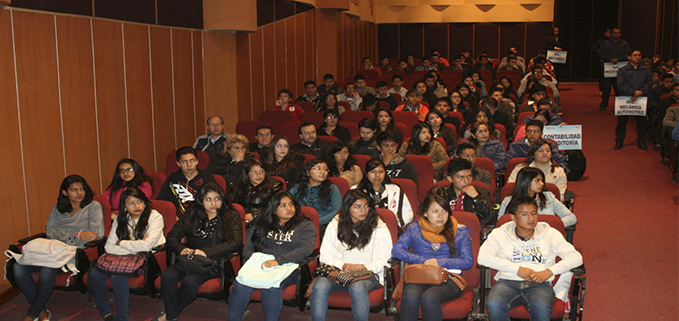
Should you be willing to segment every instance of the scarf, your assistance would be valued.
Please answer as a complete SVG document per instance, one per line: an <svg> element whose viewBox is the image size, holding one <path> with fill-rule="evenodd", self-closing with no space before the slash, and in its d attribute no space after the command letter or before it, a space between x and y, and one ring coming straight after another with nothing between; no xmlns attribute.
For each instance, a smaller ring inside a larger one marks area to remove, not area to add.
<svg viewBox="0 0 679 321"><path fill-rule="evenodd" d="M446 242L446 238L440 234L446 225L439 227L433 227L427 219L423 217L418 221L421 227L421 231L424 238L428 241L434 243L439 243ZM448 217L451 222L453 226L454 235L457 231L458 222L452 215Z"/></svg>

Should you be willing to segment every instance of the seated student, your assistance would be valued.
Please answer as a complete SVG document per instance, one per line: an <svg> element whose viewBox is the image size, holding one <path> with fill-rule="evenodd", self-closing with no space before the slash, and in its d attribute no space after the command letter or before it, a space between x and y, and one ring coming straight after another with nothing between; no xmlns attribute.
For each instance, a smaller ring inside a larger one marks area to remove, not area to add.
<svg viewBox="0 0 679 321"><path fill-rule="evenodd" d="M441 304L459 297L463 291L452 278L459 278L463 271L474 267L474 257L471 244L471 232L468 226L458 224L445 198L434 195L428 195L418 209L420 217L415 223L410 225L394 245L392 251L392 256L408 264L421 264L439 266L447 270L450 274L444 283L437 285L429 285L413 283L404 283L399 314L399 320L410 321L416 321L421 308L423 320L443 320Z"/></svg>
<svg viewBox="0 0 679 321"><path fill-rule="evenodd" d="M104 218L101 204L93 200L93 192L84 178L78 175L68 175L61 183L57 203L52 209L46 224L46 234L48 239L59 240L69 245L84 248L86 243L100 239L104 236L104 227L103 220L108 218ZM15 263L13 270L16 283L30 305L22 321L45 320L50 320L52 314L45 306L54 289L56 277L61 273L61 269ZM31 275L39 271L39 277L36 283Z"/></svg>
<svg viewBox="0 0 679 321"><path fill-rule="evenodd" d="M248 151L252 153L257 153L261 156L263 154L267 152L271 144L271 142L274 136L273 135L271 126L265 124L257 126L255 137L258 143L249 145Z"/></svg>
<svg viewBox="0 0 679 321"><path fill-rule="evenodd" d="M373 198L375 204L378 208L387 209L393 212L396 216L399 228L402 228L412 221L414 216L412 208L408 198L405 194L403 190L399 185L392 183L386 171L386 167L380 159L372 159L366 163L365 174L358 185L354 185L350 188L361 190L369 196Z"/></svg>
<svg viewBox="0 0 679 321"><path fill-rule="evenodd" d="M452 184L445 186L435 186L427 194L441 196L447 201L452 211L466 211L475 214L483 225L488 225L494 222L496 214L489 197L488 192L484 189L475 187L472 183L473 179L472 169L474 164L464 159L458 158L452 158L448 164L447 171L447 179Z"/></svg>
<svg viewBox="0 0 679 321"><path fill-rule="evenodd" d="M402 86L403 82L403 77L398 74L394 74L396 75L392 76L391 81L393 87L388 90L388 93L391 94L393 93L402 95L401 96L401 100L405 99L406 93L407 95L407 90L406 88Z"/></svg>
<svg viewBox="0 0 679 321"><path fill-rule="evenodd" d="M318 136L333 136L339 139L339 140L347 142L351 140L351 135L348 129L339 124L340 116L337 110L332 109L330 110L326 110L323 114L324 121L318 131Z"/></svg>
<svg viewBox="0 0 679 321"><path fill-rule="evenodd" d="M391 255L392 242L389 230L386 225L376 213L375 205L371 197L358 190L351 190L345 195L339 214L332 218L322 242L320 252L320 263L332 266L339 270L349 272L367 270L374 272L375 277L356 281L347 286L332 281L327 277L319 277L314 281L311 299L311 315L313 321L325 320L328 306L328 297L333 293L339 291L348 291L351 299L351 312L355 321L368 321L370 309L368 294L371 290L377 289L379 284L385 284L384 268Z"/></svg>
<svg viewBox="0 0 679 321"><path fill-rule="evenodd" d="M413 70L416 66L415 65L415 59L414 55L410 54L406 56L407 64L408 62L408 67L413 68Z"/></svg>
<svg viewBox="0 0 679 321"><path fill-rule="evenodd" d="M374 113L379 107L380 106L375 96L371 94L367 93L369 94L365 94L362 98L363 99L362 106L359 110L364 111L369 111Z"/></svg>
<svg viewBox="0 0 679 321"><path fill-rule="evenodd" d="M301 141L291 146L292 150L298 153L303 154L309 154L314 156L318 158L324 159L328 156L329 143L318 138L316 128L314 124L310 122L305 122L300 125L298 129L299 134Z"/></svg>
<svg viewBox="0 0 679 321"><path fill-rule="evenodd" d="M262 156L262 160L268 175L282 177L286 182L287 186L292 186L297 183L303 174L304 168L304 156L290 149L290 142L285 136L276 136L272 141L270 152Z"/></svg>
<svg viewBox="0 0 679 321"><path fill-rule="evenodd" d="M495 170L499 171L505 168L505 152L504 145L495 137L490 132L489 124L477 122L470 127L470 131L471 135L469 141L476 149L476 155L479 157L486 157L492 159L495 166Z"/></svg>
<svg viewBox="0 0 679 321"><path fill-rule="evenodd" d="M399 154L404 156L407 155L422 155L427 156L432 159L435 178L439 177L438 173L443 171L445 164L448 159L448 155L442 145L432 137L432 130L428 123L424 122L419 122L412 127L410 140L404 142L399 149Z"/></svg>
<svg viewBox="0 0 679 321"><path fill-rule="evenodd" d="M377 127L377 123L374 119L370 118L366 118L361 120L358 124L360 137L351 141L349 144L352 154L357 155L366 155L371 157L369 158L376 158L379 156L379 152L377 149L376 136Z"/></svg>
<svg viewBox="0 0 679 321"><path fill-rule="evenodd" d="M671 133L671 138L676 141L679 141L679 122L673 129Z"/></svg>
<svg viewBox="0 0 679 321"><path fill-rule="evenodd" d="M289 189L290 193L298 201L301 206L308 206L313 207L318 211L321 228L321 236L325 228L335 215L340 208L342 196L337 186L328 180L328 175L329 169L326 162L320 159L315 159L310 161L306 164L303 178L298 183Z"/></svg>
<svg viewBox="0 0 679 321"><path fill-rule="evenodd" d="M359 74L354 77L354 82L356 86L356 93L360 95L368 94L369 93L373 95L377 94L376 93L375 89L371 87L367 86L366 77L360 74Z"/></svg>
<svg viewBox="0 0 679 321"><path fill-rule="evenodd" d="M430 58L425 56L421 60L422 65L415 67L415 71L422 71L437 70L435 66L431 65L431 60Z"/></svg>
<svg viewBox="0 0 679 321"><path fill-rule="evenodd" d="M456 91L460 93L463 103L465 103L469 106L471 110L478 110L480 97L478 97L478 93L471 91L469 86L463 83L459 83L456 88Z"/></svg>
<svg viewBox="0 0 679 321"><path fill-rule="evenodd" d="M119 206L122 210L113 222L105 246L106 253L119 256L130 255L135 255L145 252L149 252L155 247L165 243L163 232L164 223L162 215L155 210L151 208L151 202L143 192L135 188L131 187L121 193ZM112 274L93 266L88 275L88 286L95 300L97 308L104 321L127 320L129 312L129 291L128 276ZM107 283L110 278L114 294L117 315L113 316L109 303L109 287Z"/></svg>
<svg viewBox="0 0 679 321"><path fill-rule="evenodd" d="M319 111L323 112L327 110L331 110L332 109L337 110L340 115L345 112L345 107L337 104L337 99L336 95L332 93L327 93L329 94L326 94L321 105L320 109L319 109L315 111Z"/></svg>
<svg viewBox="0 0 679 321"><path fill-rule="evenodd" d="M449 102L450 106L449 111L459 112L465 117L471 109L468 103L462 101L462 96L459 91L455 90L450 92ZM456 125L456 128L460 129L461 124L459 124L459 119L458 121L459 126Z"/></svg>
<svg viewBox="0 0 679 321"><path fill-rule="evenodd" d="M241 176L245 163L244 161L248 158L254 157L254 155L248 151L249 140L241 134L232 134L225 143L226 147L219 155L212 160L206 169L206 172L223 176L228 184L234 184Z"/></svg>
<svg viewBox="0 0 679 321"><path fill-rule="evenodd" d="M245 213L244 220L247 225L253 222L261 213L266 204L268 197L278 191L283 189L283 184L278 180L269 176L265 170L262 161L256 158L248 158L245 162L241 176L233 185L229 192L230 201L241 205L244 209Z"/></svg>
<svg viewBox="0 0 679 321"><path fill-rule="evenodd" d="M507 153L505 155L505 165L510 159L520 157L526 157L527 152L533 144L542 138L543 133L544 123L539 120L532 120L526 124L526 134L524 138L512 142L508 147ZM558 152L557 146L555 146L551 141L547 141L553 151L552 157L561 168L567 169L567 164L562 154Z"/></svg>
<svg viewBox="0 0 679 321"><path fill-rule="evenodd" d="M147 198L151 198L153 194L151 183L152 182L151 178L146 175L144 169L134 159L124 158L118 162L111 182L102 195L102 197L108 201L111 206L112 212L116 212L119 210L120 198L121 193L128 188L136 188L140 190L145 194Z"/></svg>
<svg viewBox="0 0 679 321"><path fill-rule="evenodd" d="M555 102L558 103L560 95L559 92L554 83L544 78L543 68L535 66L532 70L532 78L536 84L540 84L546 88L548 87L551 88L554 96ZM521 79L521 84L517 92L519 95L523 95L525 93L528 80L531 78L530 74Z"/></svg>
<svg viewBox="0 0 679 321"><path fill-rule="evenodd" d="M495 321L509 321L509 310L519 305L525 305L529 312L532 320L549 320L556 295L551 283L555 275L563 274L582 264L582 256L572 245L565 240L561 233L544 222L538 222L538 209L534 198L525 196L513 199L508 208L512 221L494 229L479 249L478 263L498 271L495 277L497 283L491 288L486 306L491 319ZM562 259L556 263L557 256Z"/></svg>
<svg viewBox="0 0 679 321"><path fill-rule="evenodd" d="M335 95L341 94L342 93L342 89L338 86L335 84L335 80L333 75L331 74L325 74L323 77L323 83L322 85L317 87L317 92L322 95L330 94L331 93Z"/></svg>
<svg viewBox="0 0 679 321"><path fill-rule="evenodd" d="M238 213L227 198L221 187L214 183L208 183L201 188L197 196L197 202L187 211L186 215L175 224L167 236L167 249L178 255L190 255L206 257L214 261L225 259L231 254L240 250L243 239L242 224ZM158 321L177 320L183 309L196 299L199 286L209 279L220 277L222 273L220 264L206 272L189 271L177 264L166 267L161 276L161 290L165 312L152 321Z"/></svg>
<svg viewBox="0 0 679 321"><path fill-rule="evenodd" d="M378 92L376 96L375 97L377 101L383 101L389 103L390 109L393 110L397 107L397 103L396 98L393 97L389 92L389 90L385 81L378 81L376 84L377 92Z"/></svg>
<svg viewBox="0 0 679 321"><path fill-rule="evenodd" d="M492 97L487 97L482 99L480 103L480 108L486 108L491 113L488 116L494 124L500 124L504 126L506 130L507 137L513 137L513 116L499 110L499 104L497 100Z"/></svg>
<svg viewBox="0 0 679 321"><path fill-rule="evenodd" d="M405 72L407 76L408 75L411 75L414 67L409 65L409 63L404 59L400 59L398 62L398 67L394 70L401 70ZM393 82L393 77L392 80Z"/></svg>
<svg viewBox="0 0 679 321"><path fill-rule="evenodd" d="M480 123L487 123L489 128L493 134L490 135L497 139L501 138L501 132L495 128L493 121L489 118L490 112L487 108L477 108L474 113L470 113L471 117L471 120L468 124L466 121L461 130L463 138L471 137L471 131L470 129L473 124L477 122Z"/></svg>
<svg viewBox="0 0 679 321"><path fill-rule="evenodd" d="M474 65L473 69L476 70L490 70L493 76L493 80L496 76L496 73L494 67L493 68L493 63L486 54L481 54L483 55L480 55L478 60L476 64Z"/></svg>
<svg viewBox="0 0 679 321"><path fill-rule="evenodd" d="M304 95L300 96L295 100L300 101L307 101L312 102L314 106L314 110L319 109L322 102L323 98L317 91L317 87L316 82L312 80L309 80L304 83L305 93Z"/></svg>
<svg viewBox="0 0 679 321"><path fill-rule="evenodd" d="M383 56L380 60L380 64L377 66L381 69L388 70L393 70L392 66L391 68L389 57L385 56Z"/></svg>
<svg viewBox="0 0 679 321"><path fill-rule="evenodd" d="M367 56L362 58L363 68L360 70L374 70L378 72L378 76L382 76L382 72L380 68L376 66L373 65L372 60L370 57Z"/></svg>
<svg viewBox="0 0 679 321"><path fill-rule="evenodd" d="M387 174L390 178L404 178L412 180L418 186L418 174L414 164L398 153L399 149L399 144L394 133L390 132L382 132L377 137L377 148L380 153L379 158L385 163Z"/></svg>
<svg viewBox="0 0 679 321"><path fill-rule="evenodd" d="M225 142L229 135L223 131L224 127L224 122L221 116L212 116L207 119L207 127L208 133L198 137L193 146L194 149L206 152L209 155L210 159L221 152L224 147L223 143Z"/></svg>
<svg viewBox="0 0 679 321"><path fill-rule="evenodd" d="M679 104L679 84L674 84L671 88L672 95L668 98L660 102L659 108L657 114L658 114L658 118L662 120L664 126L668 126L664 124L670 107L674 105ZM671 114L668 119L668 125L672 124L670 120L674 118Z"/></svg>
<svg viewBox="0 0 679 321"><path fill-rule="evenodd" d="M280 111L285 111L290 112L294 121L300 121L301 114L305 111L299 106L292 104L291 101L294 93L287 89L283 89L278 92L279 99L276 101L276 105L273 110Z"/></svg>
<svg viewBox="0 0 679 321"><path fill-rule="evenodd" d="M545 126L550 125L550 123L553 123L552 116L559 116L557 115L552 115L548 109L541 109L536 111L534 115L527 116L523 123L531 122L529 121L535 120L540 121ZM519 125L514 134L514 141L522 140L526 135L525 130L526 132L526 125ZM556 125L566 125L560 122ZM560 120L560 116L557 119L558 122ZM546 108L550 108L549 106L544 107Z"/></svg>
<svg viewBox="0 0 679 321"><path fill-rule="evenodd" d="M296 263L301 261L312 253L317 233L313 223L303 215L300 205L287 191L280 191L270 197L266 207L257 221L255 227L248 231L242 257L245 264L255 252L273 255L274 259L261 264L261 269L268 269L288 263ZM279 286L265 289L261 289L262 305L264 320L279 320L283 303L282 296L283 289L297 282L299 274L295 271L284 279ZM229 296L227 316L227 321L240 321L250 301L251 293L256 289L242 284L236 280Z"/></svg>
<svg viewBox="0 0 679 321"><path fill-rule="evenodd" d="M513 87L513 85L511 79L507 76L500 76L499 81L505 89L503 94L505 98L509 98L510 99L516 103L519 97L516 91ZM513 97L510 96L513 95Z"/></svg>
<svg viewBox="0 0 679 321"><path fill-rule="evenodd" d="M195 196L203 185L210 182L215 182L214 178L209 171L201 171L198 167L199 161L197 157L197 152L192 147L184 146L176 150L176 159L178 170L168 175L161 189L157 198L159 200L163 200L172 202L176 209L178 218L181 219L186 211L195 200Z"/></svg>
<svg viewBox="0 0 679 321"><path fill-rule="evenodd" d="M552 79L554 85L557 85L556 76L554 72L554 67L552 63L546 59L545 51L540 49L536 51L536 56L530 60L528 65L526 69L527 71L531 71L534 66L539 66L543 68L543 75L549 75Z"/></svg>
<svg viewBox="0 0 679 321"><path fill-rule="evenodd" d="M456 153L455 157L467 160L473 164L471 165L475 165L475 161L477 157L476 153L476 149L471 143L467 142L462 142L457 146ZM496 173L491 173L484 169L476 166L474 166L472 170L473 177L473 181L477 181L482 182L492 189L492 176Z"/></svg>
<svg viewBox="0 0 679 321"><path fill-rule="evenodd" d="M679 120L679 105L675 103L665 110L662 124L666 127L673 128ZM673 84L672 87L672 96L665 100L670 101L679 101L679 84Z"/></svg>
<svg viewBox="0 0 679 321"><path fill-rule="evenodd" d="M411 111L417 113L419 121L424 121L425 117L429 112L429 108L423 104L419 102L420 95L419 91L415 89L410 89L406 95L406 102L398 106L394 111Z"/></svg>
<svg viewBox="0 0 679 321"><path fill-rule="evenodd" d="M441 55L438 49L434 49L429 53L433 56L438 56L438 62L442 67L446 67L450 66L450 62L445 58L442 56Z"/></svg>
<svg viewBox="0 0 679 321"><path fill-rule="evenodd" d="M535 119L536 116L541 109L547 111L547 115L543 117L548 120L546 125L558 126L563 124L562 117L559 115L552 112L554 109L553 103L551 99L543 99L535 103L531 104L537 108L535 111L536 114L527 116L523 123L526 124L531 120Z"/></svg>
<svg viewBox="0 0 679 321"><path fill-rule="evenodd" d="M504 66L501 62L499 69L500 71L507 70L516 70L520 72L521 77L525 76L524 75L524 70L523 68L519 66L519 63L516 55L512 54L511 54L504 58L503 57Z"/></svg>
<svg viewBox="0 0 679 321"><path fill-rule="evenodd" d="M459 129L461 125L459 119L456 117L450 116L449 112L452 111L450 101L445 97L441 97L443 98L438 98L434 106L434 111L438 113L442 120L442 124L450 124L454 125L456 129ZM457 97L460 98L459 93L457 93ZM457 131L454 136L457 137ZM431 114L431 110L429 114Z"/></svg>
<svg viewBox="0 0 679 321"><path fill-rule="evenodd" d="M525 70L525 59L522 57L518 55L518 50L514 47L510 47L507 52L507 56L502 59L499 64L498 67L501 71L502 69L501 68L508 64L509 64L510 57L515 57L516 59L516 64L521 70Z"/></svg>
<svg viewBox="0 0 679 321"><path fill-rule="evenodd" d="M550 112L553 114L557 114L559 111L559 107L551 98L547 96L545 87L540 84L534 84L529 91L530 95L526 101L526 105L522 108L520 112L534 112L540 109L538 105L541 100L546 100L550 101L551 107Z"/></svg>
<svg viewBox="0 0 679 321"><path fill-rule="evenodd" d="M532 144L526 155L526 159L523 163L518 163L508 178L508 182L515 182L518 173L522 168L529 167L533 167L542 170L545 175L545 182L554 184L559 188L560 192L559 199L562 201L567 188L567 179L565 170L552 162L552 156L554 153L549 143L542 139L538 139L535 143Z"/></svg>
<svg viewBox="0 0 679 321"><path fill-rule="evenodd" d="M478 89L478 96L482 98L488 95L486 83L482 80L482 76L478 70L472 70L468 76L464 78L463 82L469 86L471 91Z"/></svg>
<svg viewBox="0 0 679 321"><path fill-rule="evenodd" d="M660 102L660 97L663 95L672 93L673 75L669 74L665 74L661 76L659 85L652 88L648 96L648 103L647 114L655 116L657 112Z"/></svg>
<svg viewBox="0 0 679 321"><path fill-rule="evenodd" d="M545 184L544 179L544 173L538 168L527 167L520 170L517 176L516 183L513 193L503 199L498 214L498 218L507 213L507 209L512 199L527 196L537 200L538 214L549 214L558 215L563 222L565 227L574 226L577 222L577 217L560 201L550 192L543 189Z"/></svg>
<svg viewBox="0 0 679 321"><path fill-rule="evenodd" d="M445 69L448 70L458 70L462 72L462 76L465 77L469 74L470 70L468 66L464 63L464 58L460 55L453 57L453 62L450 66Z"/></svg>
<svg viewBox="0 0 679 321"><path fill-rule="evenodd" d="M423 78L424 81L428 91L434 94L437 98L446 97L448 96L448 93L446 87L438 83L436 77L428 72Z"/></svg>
<svg viewBox="0 0 679 321"><path fill-rule="evenodd" d="M332 143L329 154L331 155L326 161L329 168L329 177L341 177L347 180L349 186L352 186L360 182L363 176L363 173L361 169L357 164L350 151L349 146L346 142L338 140Z"/></svg>
<svg viewBox="0 0 679 321"><path fill-rule="evenodd" d="M337 95L337 101L345 101L351 104L351 110L359 110L359 106L362 101L362 99L356 90L356 86L354 82L349 82L344 85L345 92L341 94Z"/></svg>
<svg viewBox="0 0 679 321"><path fill-rule="evenodd" d="M435 101L439 98L430 90L429 89L426 84L423 80L419 80L414 83L413 88L414 89L415 89L419 92L420 96L421 97L417 100L421 102L423 101L425 102L430 106L431 106L435 105ZM404 99L406 102L408 97L404 97L407 99ZM405 105L405 102L400 103Z"/></svg>
<svg viewBox="0 0 679 321"><path fill-rule="evenodd" d="M499 83L494 83L491 88L490 92L490 96L497 101L498 105L498 110L508 115L509 115L513 120L516 114L516 104L510 99L504 97L504 87Z"/></svg>
<svg viewBox="0 0 679 321"><path fill-rule="evenodd" d="M397 141L400 145L403 140L403 134L400 129L396 127L392 112L386 109L379 109L375 114L375 118L377 122L378 128L377 126L376 136L383 132L390 132L394 134Z"/></svg>
<svg viewBox="0 0 679 321"><path fill-rule="evenodd" d="M432 53L431 56L431 65L437 69L438 70L443 70L448 65L443 65L441 62L441 58L439 54L437 52L436 54Z"/></svg>
<svg viewBox="0 0 679 321"><path fill-rule="evenodd" d="M431 127L432 133L432 139L439 137L443 139L446 142L446 146L445 150L448 155L452 155L454 152L458 142L457 138L457 134L453 132L453 130L443 124L443 115L437 111L431 111L427 116L426 123ZM439 98L445 101L446 101L446 98ZM448 118L454 118L456 117L448 116Z"/></svg>

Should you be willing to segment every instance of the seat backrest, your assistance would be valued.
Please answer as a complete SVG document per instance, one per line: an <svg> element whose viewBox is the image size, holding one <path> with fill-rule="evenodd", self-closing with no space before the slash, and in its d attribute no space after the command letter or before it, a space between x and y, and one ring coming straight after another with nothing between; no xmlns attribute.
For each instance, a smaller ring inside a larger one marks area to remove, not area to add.
<svg viewBox="0 0 679 321"><path fill-rule="evenodd" d="M301 139L299 135L299 126L302 124L299 122L288 121L279 123L279 129L278 133L283 136L287 137L291 145L300 142Z"/></svg>
<svg viewBox="0 0 679 321"><path fill-rule="evenodd" d="M165 173L166 176L178 170L180 168L177 166L176 155L176 149L168 153L166 160ZM202 151L197 151L197 157L199 162L198 167L201 170L205 170L209 164L210 160L209 155Z"/></svg>
<svg viewBox="0 0 679 321"><path fill-rule="evenodd" d="M318 136L318 138L331 144L336 141L338 140L338 138L334 136L327 136L323 135L325 136Z"/></svg>
<svg viewBox="0 0 679 321"><path fill-rule="evenodd" d="M309 161L310 161L316 158L314 155L308 154L302 154L304 157L304 162L303 162L305 166Z"/></svg>
<svg viewBox="0 0 679 321"><path fill-rule="evenodd" d="M418 209L419 204L418 193L417 185L413 181L409 179L397 178L392 178L391 182L398 185L403 189L404 193L411 205L414 214L416 214Z"/></svg>
<svg viewBox="0 0 679 321"><path fill-rule="evenodd" d="M462 114L462 113L454 111L450 111L448 112L449 116L451 116L457 118L460 122L460 124L463 124L464 122L464 118Z"/></svg>
<svg viewBox="0 0 679 321"><path fill-rule="evenodd" d="M359 128L356 122L348 122L342 121L341 120L340 125L346 128L350 133L350 137L355 137L360 136Z"/></svg>
<svg viewBox="0 0 679 321"><path fill-rule="evenodd" d="M399 129L401 131L404 138L410 137L411 133L411 131L406 124L398 122L396 122L395 125L395 127Z"/></svg>
<svg viewBox="0 0 679 321"><path fill-rule="evenodd" d="M393 244L398 240L398 230L399 230L397 221L396 216L391 210L378 208L376 210L377 213L387 226L390 232Z"/></svg>
<svg viewBox="0 0 679 321"><path fill-rule="evenodd" d="M105 230L104 235L104 236L108 236L111 229L112 223L111 215L112 209L111 211L111 206L108 200L101 196L99 196L94 198L94 200L100 203L102 207L103 222Z"/></svg>
<svg viewBox="0 0 679 321"><path fill-rule="evenodd" d="M345 194L349 191L350 187L348 182L345 178L339 177L328 177L329 180L336 186L337 186L341 194L342 198L344 198Z"/></svg>
<svg viewBox="0 0 679 321"><path fill-rule="evenodd" d="M526 158L524 157L517 157L509 160L506 167L505 176L504 180L505 184L508 182L509 177L514 169L519 163L524 162Z"/></svg>
<svg viewBox="0 0 679 321"><path fill-rule="evenodd" d="M545 222L549 224L553 228L557 230L565 237L565 228L563 222L559 216L551 214L541 214L537 216L539 222ZM511 221L511 215L502 215L498 220L496 226L498 227L510 221Z"/></svg>
<svg viewBox="0 0 679 321"><path fill-rule="evenodd" d="M242 205L236 203L232 203L232 205L236 210L238 213L241 219L242 224L242 234L243 236L242 245L244 245L246 241L246 235L245 216L245 211Z"/></svg>
<svg viewBox="0 0 679 321"><path fill-rule="evenodd" d="M548 191L552 193L556 198L560 200L561 198L560 190L559 189L555 184L551 183L545 183L543 189L543 191Z"/></svg>
<svg viewBox="0 0 679 321"><path fill-rule="evenodd" d="M403 98L401 95L402 94L396 93L390 93L390 95L396 99L397 104L401 102L402 102Z"/></svg>
<svg viewBox="0 0 679 321"><path fill-rule="evenodd" d="M408 128L408 131L403 133L404 135L409 137L410 135L410 130L413 126L419 122L418 116L415 112L409 111L393 111L392 113L394 117L394 121L397 123L401 123L405 124Z"/></svg>
<svg viewBox="0 0 679 321"><path fill-rule="evenodd" d="M263 121L246 120L244 121L239 121L236 125L236 130L235 128L236 133L241 134L248 138L250 144L257 142L256 137L256 131L258 126L265 125L271 125L267 122ZM273 127L272 130L273 132Z"/></svg>
<svg viewBox="0 0 679 321"><path fill-rule="evenodd" d="M511 183L507 183L503 186L501 191L500 196L501 201L503 201L507 196L511 196L512 195L515 188L515 183L513 182Z"/></svg>
<svg viewBox="0 0 679 321"><path fill-rule="evenodd" d="M495 128L500 131L501 136L500 139L506 151L507 147L507 142L506 144L507 138L507 131L504 125L500 124L494 124Z"/></svg>
<svg viewBox="0 0 679 321"><path fill-rule="evenodd" d="M313 112L315 108L314 104L310 101L293 101L290 103L300 106L305 112Z"/></svg>
<svg viewBox="0 0 679 321"><path fill-rule="evenodd" d="M423 155L406 155L406 159L414 164L418 174L418 199L420 202L423 201L426 196L428 191L433 187L434 182L433 163L431 158L427 156Z"/></svg>
<svg viewBox="0 0 679 321"><path fill-rule="evenodd" d="M490 173L491 177L491 185L493 186L489 186L491 190L491 194L495 194L496 190L496 175L494 162L490 158L484 157L476 157L474 165L477 167L484 169Z"/></svg>
<svg viewBox="0 0 679 321"><path fill-rule="evenodd" d="M391 107L389 103L385 101L378 101L379 105L379 107L384 109L389 110L391 109Z"/></svg>
<svg viewBox="0 0 679 321"><path fill-rule="evenodd" d="M494 81L493 74L490 70L479 70L480 73L484 82L488 83L492 83Z"/></svg>
<svg viewBox="0 0 679 321"><path fill-rule="evenodd" d="M152 194L151 199L156 199L159 193L162 186L166 179L166 175L164 173L158 172L146 172L147 175L153 180L152 185Z"/></svg>
<svg viewBox="0 0 679 321"><path fill-rule="evenodd" d="M270 177L279 181L282 183L283 190L286 190L287 192L287 185L285 179L279 176L270 176Z"/></svg>
<svg viewBox="0 0 679 321"><path fill-rule="evenodd" d="M510 78L514 77L521 78L521 71L517 70L500 70L497 75L498 77L499 78L503 76L508 76L506 77Z"/></svg>
<svg viewBox="0 0 679 321"><path fill-rule="evenodd" d="M321 241L319 233L320 230L319 225L319 215L316 209L312 207L304 206L301 207L302 212L304 215L306 217L312 221L317 232L316 237L314 248L314 250L318 250L320 247L320 243Z"/></svg>
<svg viewBox="0 0 679 321"><path fill-rule="evenodd" d="M673 95L670 93L666 94L664 94L660 96L660 100L659 101L661 102L666 99L670 98Z"/></svg>
<svg viewBox="0 0 679 321"><path fill-rule="evenodd" d="M447 148L447 144L443 138L441 137L435 137L434 139L439 142L442 146L444 150Z"/></svg>
<svg viewBox="0 0 679 321"><path fill-rule="evenodd" d="M323 112L317 111L315 111L311 110L313 111L308 111L304 113L300 116L300 120L303 122L312 122L317 128L321 126L322 125L324 120L323 117ZM311 102L306 102L309 103Z"/></svg>
<svg viewBox="0 0 679 321"><path fill-rule="evenodd" d="M262 121L270 123L279 123L289 121L293 121L293 117L290 112L271 110L264 110L260 116L260 121Z"/></svg>
<svg viewBox="0 0 679 321"><path fill-rule="evenodd" d="M370 118L374 119L375 118L373 113L369 111L353 111L349 109L348 109L343 113L341 115L341 121L343 125L346 123L356 123L356 124L365 118Z"/></svg>
<svg viewBox="0 0 679 321"><path fill-rule="evenodd" d="M525 120L528 116L531 116L535 114L532 112L522 112L518 115L517 124L521 125L524 124Z"/></svg>
<svg viewBox="0 0 679 321"><path fill-rule="evenodd" d="M455 125L448 123L443 124L450 129L456 138L458 135L457 129Z"/></svg>
<svg viewBox="0 0 679 321"><path fill-rule="evenodd" d="M220 186L224 192L227 192L227 184L225 179L223 176L215 174L212 174L216 184Z"/></svg>
<svg viewBox="0 0 679 321"><path fill-rule="evenodd" d="M482 231L480 223L477 216L472 213L464 211L454 211L453 215L459 224L463 224L469 228L471 233L470 235L474 260L474 265L469 270L463 271L463 276L471 288L475 288L479 285L480 277L480 269L477 268L477 261Z"/></svg>
<svg viewBox="0 0 679 321"><path fill-rule="evenodd" d="M345 108L345 112L350 111L352 111L351 104L351 103L344 101L337 101L337 105L343 106ZM344 114L345 113L341 114L344 115Z"/></svg>
<svg viewBox="0 0 679 321"><path fill-rule="evenodd" d="M164 235L166 236L172 228L178 219L176 215L176 210L175 205L168 201L158 200L152 200L152 208L159 212L163 217L164 224L163 231Z"/></svg>
<svg viewBox="0 0 679 321"><path fill-rule="evenodd" d="M364 173L365 171L365 167L367 162L371 159L370 156L366 155L352 155L356 161L357 164Z"/></svg>

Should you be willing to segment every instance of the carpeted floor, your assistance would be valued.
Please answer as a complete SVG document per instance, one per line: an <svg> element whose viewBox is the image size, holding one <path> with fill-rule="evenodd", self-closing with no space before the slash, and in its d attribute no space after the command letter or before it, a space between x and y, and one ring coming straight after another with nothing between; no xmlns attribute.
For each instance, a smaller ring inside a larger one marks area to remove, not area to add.
<svg viewBox="0 0 679 321"><path fill-rule="evenodd" d="M588 161L588 169L581 181L569 182L569 189L574 191L576 196L575 213L579 220L574 242L584 255L588 278L584 320L679 320L678 290L679 244L677 216L679 212L677 184L671 181L668 168L659 164L660 157L657 151L642 151L636 147L636 131L634 121L630 122L625 147L617 152L613 150L616 120L611 107L606 111L598 111L599 96L596 84L561 84L564 122L583 125L584 151ZM53 320L100 320L98 314L84 294L55 291L47 305L55 312ZM180 319L189 321L224 320L226 315L226 303L198 300L189 306ZM149 320L162 310L162 300L133 296L131 306L131 320ZM0 320L20 320L28 307L23 296L19 295L0 307ZM297 309L284 307L280 320L310 320L309 311L301 313ZM343 320L351 318L349 311L329 311L327 320ZM251 312L244 320L262 320L260 304L251 304ZM383 314L372 314L370 320L388 320Z"/></svg>

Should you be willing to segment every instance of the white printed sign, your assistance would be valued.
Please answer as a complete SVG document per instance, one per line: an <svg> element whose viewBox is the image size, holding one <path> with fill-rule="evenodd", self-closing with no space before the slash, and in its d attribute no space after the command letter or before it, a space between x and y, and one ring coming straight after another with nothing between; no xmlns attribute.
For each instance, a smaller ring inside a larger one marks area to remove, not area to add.
<svg viewBox="0 0 679 321"><path fill-rule="evenodd" d="M622 62L615 63L605 62L604 65L604 77L607 78L616 78L617 76L618 69L628 64L628 63L629 62L626 61Z"/></svg>
<svg viewBox="0 0 679 321"><path fill-rule="evenodd" d="M551 139L557 142L559 150L582 150L582 125L565 125L563 126L545 126L543 130L543 138L547 139Z"/></svg>
<svg viewBox="0 0 679 321"><path fill-rule="evenodd" d="M615 116L646 116L647 101L647 97L640 97L633 101L632 101L630 96L616 96L615 99Z"/></svg>
<svg viewBox="0 0 679 321"><path fill-rule="evenodd" d="M568 52L563 50L559 51L553 50L548 50L547 53L546 58L553 63L564 64L566 63L567 57Z"/></svg>

